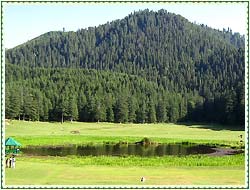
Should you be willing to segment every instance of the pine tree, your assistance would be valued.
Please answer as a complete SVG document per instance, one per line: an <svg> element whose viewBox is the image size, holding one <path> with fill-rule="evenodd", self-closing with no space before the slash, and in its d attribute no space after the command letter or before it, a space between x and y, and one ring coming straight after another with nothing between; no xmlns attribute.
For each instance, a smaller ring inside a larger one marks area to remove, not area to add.
<svg viewBox="0 0 250 190"><path fill-rule="evenodd" d="M236 96L234 93L228 93L227 95L226 93L225 100L226 100L225 105L226 122L228 124L235 124L236 120L236 115L234 114L235 112Z"/></svg>
<svg viewBox="0 0 250 190"><path fill-rule="evenodd" d="M147 120L146 105L147 104L143 101L139 104L139 108L136 113L137 117L137 122L140 123L145 123Z"/></svg>
<svg viewBox="0 0 250 190"><path fill-rule="evenodd" d="M124 94L123 96L122 93L118 98L116 103L115 112L115 121L120 123L124 123L128 121L128 106L127 99Z"/></svg>
<svg viewBox="0 0 250 190"><path fill-rule="evenodd" d="M163 101L164 100L159 100L158 103L156 112L157 120L157 121L161 123L166 121L167 120L166 109L165 105Z"/></svg>
<svg viewBox="0 0 250 190"><path fill-rule="evenodd" d="M107 107L106 111L107 121L110 122L114 122L114 114L113 110L112 105L111 105Z"/></svg>
<svg viewBox="0 0 250 190"><path fill-rule="evenodd" d="M156 112L154 102L151 100L148 106L149 107L148 110L148 122L151 123L155 123L156 121Z"/></svg>
<svg viewBox="0 0 250 190"><path fill-rule="evenodd" d="M69 104L68 107L68 115L70 118L71 123L73 120L78 120L78 115L79 117L78 112L78 110L76 98L72 95L69 99L68 104Z"/></svg>
<svg viewBox="0 0 250 190"><path fill-rule="evenodd" d="M8 100L9 105L7 107L6 112L8 116L12 119L13 119L17 118L20 114L21 108L20 101L20 97L17 89L13 89L10 93Z"/></svg>
<svg viewBox="0 0 250 190"><path fill-rule="evenodd" d="M106 111L105 106L102 101L98 98L96 98L96 100L94 112L95 114L94 113L95 120L99 122L100 121L106 121Z"/></svg>
<svg viewBox="0 0 250 190"><path fill-rule="evenodd" d="M129 98L128 103L128 121L132 123L136 121L136 117L137 103L135 98L134 97L130 97L132 98Z"/></svg>
<svg viewBox="0 0 250 190"><path fill-rule="evenodd" d="M68 104L69 106L67 95L63 94L60 96L60 98L58 102L58 110L61 117L61 123L63 123L65 119L66 116L67 118L68 114L68 110L69 112L68 107L69 109Z"/></svg>

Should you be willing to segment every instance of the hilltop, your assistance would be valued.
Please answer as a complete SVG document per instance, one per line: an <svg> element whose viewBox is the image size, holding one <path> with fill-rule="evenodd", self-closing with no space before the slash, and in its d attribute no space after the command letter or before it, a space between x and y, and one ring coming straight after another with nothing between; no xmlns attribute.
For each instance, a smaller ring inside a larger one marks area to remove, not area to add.
<svg viewBox="0 0 250 190"><path fill-rule="evenodd" d="M244 124L244 37L227 29L220 31L210 28L204 25L198 25L190 22L182 16L173 14L163 10L156 12L145 10L132 13L123 19L117 20L95 27L91 27L73 32L65 32L59 31L49 32L15 48L6 51L6 113L8 118L28 117L34 120L40 119L45 120L56 120L62 117L85 121L150 122L169 122L184 121L217 122L227 124ZM39 105L39 101L44 101L43 105L48 105L38 112L38 108L25 108L26 105L34 104ZM22 99L20 106L10 105L13 99ZM14 97L12 91L20 92L19 97ZM35 101L29 104L24 104L24 99ZM23 97L31 93L32 98ZM42 113L46 112L46 116L41 117ZM88 74L89 71L96 74ZM85 77L89 77L86 83ZM14 107L20 107L16 111Z"/></svg>

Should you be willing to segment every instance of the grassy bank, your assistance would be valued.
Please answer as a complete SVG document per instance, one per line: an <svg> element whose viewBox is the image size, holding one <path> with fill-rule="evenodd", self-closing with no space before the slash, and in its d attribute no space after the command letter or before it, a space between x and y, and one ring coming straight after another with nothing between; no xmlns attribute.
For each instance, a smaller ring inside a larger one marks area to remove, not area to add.
<svg viewBox="0 0 250 190"><path fill-rule="evenodd" d="M114 143L120 142L120 141L132 143L139 141L144 137L147 137L156 142L165 143L183 142L198 143L221 144L233 146L239 146L239 135L243 135L244 140L244 131L239 131L221 130L221 126L217 126L219 130L214 130L215 126L203 125L195 125L191 126L171 124L125 124L103 123L86 123L74 122L72 123L68 122L64 123L40 122L16 121L9 121L6 125L6 137L11 136L21 142L23 146L32 145L57 145L76 144L99 143L107 142Z"/></svg>
<svg viewBox="0 0 250 190"><path fill-rule="evenodd" d="M132 156L124 157L102 156L97 157L93 156L80 157L74 156L60 157L46 156L36 156L28 157L22 156L17 158L20 161L27 161L39 163L63 164L67 164L79 167L89 165L94 165L99 166L103 165L114 166L121 166L125 167L130 166L147 166L154 167L152 166L160 167L183 166L236 166L236 167L240 166L244 166L244 154L237 154L239 155L227 156L217 156L217 157L205 155L178 156L151 157L142 157Z"/></svg>

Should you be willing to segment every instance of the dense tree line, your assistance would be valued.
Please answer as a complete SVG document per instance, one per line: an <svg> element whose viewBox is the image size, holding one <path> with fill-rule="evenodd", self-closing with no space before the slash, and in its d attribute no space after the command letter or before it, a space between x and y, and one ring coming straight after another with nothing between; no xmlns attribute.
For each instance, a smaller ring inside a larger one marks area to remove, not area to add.
<svg viewBox="0 0 250 190"><path fill-rule="evenodd" d="M183 94L167 91L163 86L159 85L155 82L150 82L140 77L126 74L117 73L102 71L80 69L64 69L19 67L11 64L6 64L6 80L11 82L6 83L6 117L14 119L49 121L49 120L60 121L68 120L87 121L129 122L142 123L169 122L185 121L214 122L231 123L235 124L244 122L244 111L243 92L239 90L238 95L234 94L225 94L225 96L219 96L214 99L205 99L196 93L189 93Z"/></svg>
<svg viewBox="0 0 250 190"><path fill-rule="evenodd" d="M76 32L50 32L17 47L6 51L6 69L6 116L10 118L27 118L37 120L48 120L71 119L83 121L150 122L174 122L184 120L208 122L218 122L228 124L244 124L244 37L237 33L233 34L230 29L220 31L212 29L206 26L193 24L181 16L169 13L163 9L157 12L145 10L131 14L123 19L95 27L80 30ZM20 111L14 111L14 107Z"/></svg>
<svg viewBox="0 0 250 190"><path fill-rule="evenodd" d="M158 86L157 83L149 82L139 77L125 74L106 72L97 72L96 70L58 69L52 69L21 67L11 65L7 65L6 74L6 80L11 80L12 82L6 84L6 116L10 118L34 120L60 120L65 119L69 120L92 121L125 122L136 122L141 123L150 122L175 122L179 119L184 118L187 112L187 102L195 96L191 94L184 97L180 94L167 92L162 86ZM178 111L182 108L181 112Z"/></svg>

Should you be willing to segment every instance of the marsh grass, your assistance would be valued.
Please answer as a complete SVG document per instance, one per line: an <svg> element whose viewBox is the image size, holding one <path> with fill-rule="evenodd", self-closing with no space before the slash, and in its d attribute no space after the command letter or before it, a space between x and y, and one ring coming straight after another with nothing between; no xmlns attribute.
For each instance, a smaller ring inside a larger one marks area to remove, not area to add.
<svg viewBox="0 0 250 190"><path fill-rule="evenodd" d="M239 155L223 156L213 156L203 155L181 156L174 156L152 157L144 157L130 156L124 157L102 156L97 157L93 156L80 157L76 156L58 157L47 156L41 157L25 157L27 156L20 157L17 159L24 161L38 162L42 163L47 162L45 163L63 164L67 164L78 167L88 165L96 165L119 166L127 167L136 166L148 166L152 167L154 166L158 167L183 166L231 166L229 167L236 166L244 166L245 161L244 154L237 154Z"/></svg>

